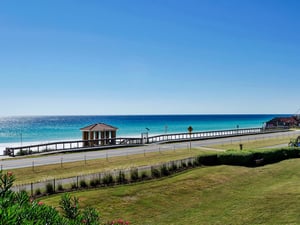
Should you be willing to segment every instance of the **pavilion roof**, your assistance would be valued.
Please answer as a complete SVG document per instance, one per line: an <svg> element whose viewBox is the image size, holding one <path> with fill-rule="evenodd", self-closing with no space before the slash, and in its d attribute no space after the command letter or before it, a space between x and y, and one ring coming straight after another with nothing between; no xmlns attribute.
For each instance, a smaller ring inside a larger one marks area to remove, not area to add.
<svg viewBox="0 0 300 225"><path fill-rule="evenodd" d="M119 128L113 127L113 126L102 123L96 123L98 124L93 124L86 127L79 129L82 131L115 131Z"/></svg>
<svg viewBox="0 0 300 225"><path fill-rule="evenodd" d="M278 117L274 118L268 122L275 122L279 121L277 122L293 123L297 123L297 122L296 118L292 117Z"/></svg>

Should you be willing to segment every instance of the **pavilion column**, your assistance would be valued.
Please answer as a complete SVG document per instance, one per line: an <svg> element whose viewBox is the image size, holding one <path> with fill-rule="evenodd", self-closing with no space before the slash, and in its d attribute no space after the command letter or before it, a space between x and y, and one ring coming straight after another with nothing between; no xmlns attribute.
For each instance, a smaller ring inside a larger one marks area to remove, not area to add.
<svg viewBox="0 0 300 225"><path fill-rule="evenodd" d="M96 143L94 144L99 145L99 132L95 132L95 139L98 140L94 142Z"/></svg>
<svg viewBox="0 0 300 225"><path fill-rule="evenodd" d="M84 142L83 143L83 147L89 146L88 145L88 141L87 143L89 133L85 131L83 132L82 133L82 139Z"/></svg>
<svg viewBox="0 0 300 225"><path fill-rule="evenodd" d="M101 133L101 145L104 145L104 140L105 136L104 138L104 132L103 131L99 132Z"/></svg>
<svg viewBox="0 0 300 225"><path fill-rule="evenodd" d="M116 139L115 141L116 135L116 131L111 131L112 144L115 145L116 143Z"/></svg>
<svg viewBox="0 0 300 225"><path fill-rule="evenodd" d="M111 132L107 131L105 133L106 139L105 144L108 145L109 143L109 133Z"/></svg>
<svg viewBox="0 0 300 225"><path fill-rule="evenodd" d="M92 141L94 138L94 131L93 133L91 130L89 139L91 140L89 144L91 147L93 145L93 141Z"/></svg>

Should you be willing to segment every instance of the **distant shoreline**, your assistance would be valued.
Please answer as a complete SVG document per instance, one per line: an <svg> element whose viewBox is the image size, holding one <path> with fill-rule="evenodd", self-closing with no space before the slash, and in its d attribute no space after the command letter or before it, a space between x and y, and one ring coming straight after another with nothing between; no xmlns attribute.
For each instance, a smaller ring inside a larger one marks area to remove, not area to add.
<svg viewBox="0 0 300 225"><path fill-rule="evenodd" d="M240 128L262 127L263 123L279 115L269 114L204 114L176 115L171 115L130 115L118 116L114 115L110 116L62 116L31 116L5 117L0 117L0 154L7 147L22 146L33 144L47 143L55 141L77 140L81 140L82 136L80 128L96 123L105 123L117 127L117 137L140 137L142 133L148 132L150 137L157 134L178 133L187 132L187 127L192 126L194 132L214 130L222 130Z"/></svg>

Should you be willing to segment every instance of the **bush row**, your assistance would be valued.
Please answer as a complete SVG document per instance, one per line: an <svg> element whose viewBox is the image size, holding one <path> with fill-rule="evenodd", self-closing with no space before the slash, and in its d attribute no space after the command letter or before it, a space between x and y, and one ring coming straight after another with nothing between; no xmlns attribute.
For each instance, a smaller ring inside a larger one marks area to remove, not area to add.
<svg viewBox="0 0 300 225"><path fill-rule="evenodd" d="M173 162L166 164L161 165L160 167L154 166L153 165L149 171L143 170L139 172L138 168L132 168L127 176L124 171L120 170L118 174L114 175L107 173L96 178L88 179L88 180L83 178L79 180L68 185L64 186L60 183L55 186L55 181L46 183L45 187L42 191L40 188L36 188L33 194L31 190L32 195L37 196L48 195L60 192L63 192L73 190L99 187L116 185L121 184L125 184L137 182L167 176L186 169L200 165L194 159L190 159L186 164L186 160L183 160L177 164L177 163Z"/></svg>
<svg viewBox="0 0 300 225"><path fill-rule="evenodd" d="M251 167L260 166L264 165L278 162L284 160L294 158L300 158L300 152L299 148L284 148L282 149L259 150L239 151L234 150L221 153L207 155L199 156L198 155L197 160L198 164L203 165L234 165Z"/></svg>

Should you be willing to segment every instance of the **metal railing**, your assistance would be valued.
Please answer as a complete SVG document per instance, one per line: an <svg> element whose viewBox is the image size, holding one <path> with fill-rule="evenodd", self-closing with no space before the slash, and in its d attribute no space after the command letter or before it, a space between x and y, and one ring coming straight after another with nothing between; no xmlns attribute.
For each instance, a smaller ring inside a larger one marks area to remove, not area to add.
<svg viewBox="0 0 300 225"><path fill-rule="evenodd" d="M5 149L4 154L5 155L15 156L16 155L27 155L39 153L44 153L56 151L56 152L60 151L77 150L85 150L101 148L105 148L109 146L118 146L141 145L142 143L140 138L106 138L108 139L86 140L66 141L54 142L18 147L9 147Z"/></svg>
<svg viewBox="0 0 300 225"><path fill-rule="evenodd" d="M244 135L255 134L259 134L264 132L265 131L261 128L250 128L246 129L235 129L229 130L209 131L202 132L184 133L169 134L153 136L148 138L148 143L166 142L179 141L190 140L190 139L194 140L198 140L212 138L228 137Z"/></svg>

